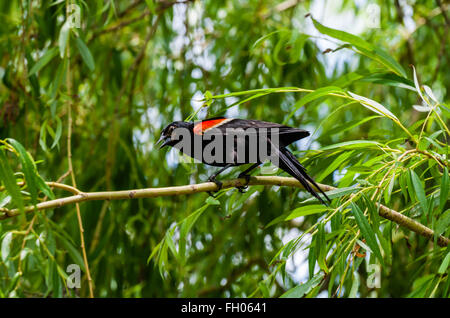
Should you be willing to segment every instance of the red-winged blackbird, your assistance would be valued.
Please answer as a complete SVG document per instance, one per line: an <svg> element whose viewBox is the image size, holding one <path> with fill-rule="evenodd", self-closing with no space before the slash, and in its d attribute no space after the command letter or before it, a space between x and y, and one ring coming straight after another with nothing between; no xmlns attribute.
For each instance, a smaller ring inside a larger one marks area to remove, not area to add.
<svg viewBox="0 0 450 318"><path fill-rule="evenodd" d="M175 121L164 128L157 143L162 143L160 147L169 146L176 148L185 154L205 164L221 167L217 172L210 176L208 180L216 183L220 189L222 183L215 178L229 167L252 163L250 167L239 174L239 178L246 178L249 182L249 172L257 167L266 160L270 160L274 165L283 170L298 180L306 190L324 204L326 204L310 184L314 185L329 202L328 197L307 173L305 169L296 158L286 147L294 142L310 135L308 131L269 122L218 117L196 122Z"/></svg>

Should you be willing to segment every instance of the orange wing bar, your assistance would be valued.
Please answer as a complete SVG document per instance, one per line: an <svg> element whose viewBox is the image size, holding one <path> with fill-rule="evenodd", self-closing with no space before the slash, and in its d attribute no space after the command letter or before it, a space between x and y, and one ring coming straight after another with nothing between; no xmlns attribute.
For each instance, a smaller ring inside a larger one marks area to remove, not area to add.
<svg viewBox="0 0 450 318"><path fill-rule="evenodd" d="M219 118L221 119L217 119L207 120L203 121L195 125L193 129L194 134L201 135L208 129L212 128L220 124L224 121L226 121L229 119L225 118Z"/></svg>

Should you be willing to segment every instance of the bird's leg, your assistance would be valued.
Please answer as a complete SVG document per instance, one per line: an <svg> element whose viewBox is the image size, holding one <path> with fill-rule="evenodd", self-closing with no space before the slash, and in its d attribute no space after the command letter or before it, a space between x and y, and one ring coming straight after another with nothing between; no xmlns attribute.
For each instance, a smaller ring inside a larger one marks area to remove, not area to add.
<svg viewBox="0 0 450 318"><path fill-rule="evenodd" d="M234 165L230 164L227 164L227 165L218 170L217 172L212 175L208 178L208 181L213 182L217 185L218 189L215 191L213 192L217 192L221 190L222 186L222 182L216 179L217 176L228 168ZM213 197L216 197L210 192L208 192L209 195Z"/></svg>
<svg viewBox="0 0 450 318"><path fill-rule="evenodd" d="M249 172L251 171L260 165L260 163L255 163L252 165L244 171L239 174L238 177L239 178L245 178L246 180L246 184L243 186L237 187L237 188L241 193L245 193L245 191L244 190L248 188L248 184L250 180L250 177Z"/></svg>

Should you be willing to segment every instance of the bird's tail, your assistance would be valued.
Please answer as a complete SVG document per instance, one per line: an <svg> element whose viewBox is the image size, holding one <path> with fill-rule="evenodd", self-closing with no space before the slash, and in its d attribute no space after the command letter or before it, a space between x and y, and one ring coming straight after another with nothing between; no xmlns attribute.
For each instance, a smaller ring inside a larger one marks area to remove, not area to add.
<svg viewBox="0 0 450 318"><path fill-rule="evenodd" d="M278 147L271 147L275 151L275 155L279 158L277 166L298 180L310 194L317 198L322 204L327 205L326 203L320 196L313 188L310 183L330 202L331 202L330 198L326 195L313 179L307 174L306 170L297 159L289 150L284 147L276 148Z"/></svg>

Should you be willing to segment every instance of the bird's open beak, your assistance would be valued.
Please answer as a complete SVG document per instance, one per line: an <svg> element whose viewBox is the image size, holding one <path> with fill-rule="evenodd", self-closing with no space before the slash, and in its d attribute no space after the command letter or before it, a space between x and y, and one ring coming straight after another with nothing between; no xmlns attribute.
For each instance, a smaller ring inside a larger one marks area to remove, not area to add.
<svg viewBox="0 0 450 318"><path fill-rule="evenodd" d="M160 144L161 143L160 147L159 148L161 149L166 146L167 146L169 142L170 144L170 137L166 136L164 136L162 135L156 143L156 145Z"/></svg>

